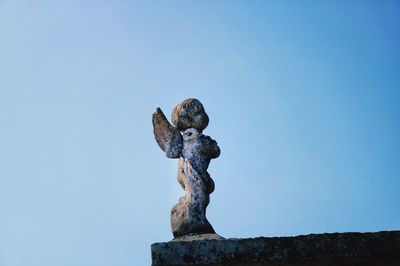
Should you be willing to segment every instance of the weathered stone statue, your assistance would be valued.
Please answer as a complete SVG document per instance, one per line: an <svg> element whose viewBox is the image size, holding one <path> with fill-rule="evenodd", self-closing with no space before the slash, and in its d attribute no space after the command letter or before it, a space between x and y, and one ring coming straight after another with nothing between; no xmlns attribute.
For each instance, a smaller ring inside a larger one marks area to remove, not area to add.
<svg viewBox="0 0 400 266"><path fill-rule="evenodd" d="M216 233L206 217L206 208L209 203L209 195L214 191L214 183L207 170L211 159L218 158L220 151L217 142L210 137L202 134L202 131L207 127L209 120L208 116L199 100L191 98L184 101L175 107L172 113L172 122L174 126L170 124L160 108L157 109L152 118L155 138L159 146L165 153L168 158L179 158L177 179L186 193L172 209L171 214L171 225L173 234L175 238L191 234L205 234Z"/></svg>

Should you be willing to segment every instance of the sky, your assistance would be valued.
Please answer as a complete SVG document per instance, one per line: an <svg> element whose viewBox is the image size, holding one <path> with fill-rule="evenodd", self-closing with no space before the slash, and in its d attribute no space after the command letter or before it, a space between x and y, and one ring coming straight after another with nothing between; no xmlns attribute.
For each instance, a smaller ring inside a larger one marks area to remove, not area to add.
<svg viewBox="0 0 400 266"><path fill-rule="evenodd" d="M262 236L285 236L329 232L369 232L400 229L400 3L396 1L44 1L0 0L0 266L151 265L150 244L172 240L169 211L184 193L176 181L177 161L166 157L156 143L152 132L151 115L160 106L169 118L174 106L187 98L197 98L202 102L210 118L209 126L203 133L218 141L222 156L211 162L208 170L216 185L206 214L217 233L227 238L242 238Z"/></svg>

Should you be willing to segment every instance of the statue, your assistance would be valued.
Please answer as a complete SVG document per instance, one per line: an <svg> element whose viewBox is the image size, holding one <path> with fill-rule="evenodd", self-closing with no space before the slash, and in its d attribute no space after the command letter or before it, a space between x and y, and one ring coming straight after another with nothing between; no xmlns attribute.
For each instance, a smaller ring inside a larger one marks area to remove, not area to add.
<svg viewBox="0 0 400 266"><path fill-rule="evenodd" d="M155 139L168 158L179 158L178 163L178 172L177 177L178 181L186 193L171 210L171 225L174 238L176 238L187 235L210 234L216 233L206 217L206 208L209 203L209 195L214 191L214 183L207 171L211 159L217 158L220 154L220 150L215 140L201 133L207 127L209 120L208 116L199 100L191 98L182 102L173 109L172 116L172 122L174 126L171 125L160 108L157 109L152 118Z"/></svg>

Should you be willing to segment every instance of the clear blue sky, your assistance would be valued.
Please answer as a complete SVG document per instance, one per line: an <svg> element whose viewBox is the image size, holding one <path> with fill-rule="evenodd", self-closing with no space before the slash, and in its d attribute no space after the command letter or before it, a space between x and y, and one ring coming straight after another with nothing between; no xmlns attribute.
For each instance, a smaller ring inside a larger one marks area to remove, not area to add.
<svg viewBox="0 0 400 266"><path fill-rule="evenodd" d="M213 161L208 169L216 184L208 210L209 219L218 233L225 237L281 236L327 232L400 230L400 3L396 1L91 1L0 1L0 266L95 266L150 265L150 243L167 241L172 238L169 221L170 209L183 193L176 179L176 160L167 159L156 144L152 133L151 114L159 105L168 116L175 105L186 98L195 97L202 101L210 117L210 126L203 132L217 140L222 151L220 158Z"/></svg>

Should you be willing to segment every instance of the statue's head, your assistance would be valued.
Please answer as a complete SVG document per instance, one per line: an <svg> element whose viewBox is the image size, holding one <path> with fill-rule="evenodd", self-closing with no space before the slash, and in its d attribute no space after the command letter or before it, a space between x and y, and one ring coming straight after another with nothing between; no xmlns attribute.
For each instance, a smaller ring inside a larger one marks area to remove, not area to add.
<svg viewBox="0 0 400 266"><path fill-rule="evenodd" d="M174 108L172 112L172 122L180 131L184 131L190 128L195 128L201 132L207 127L209 120L208 116L205 111L203 106L198 99L190 98L185 100Z"/></svg>

